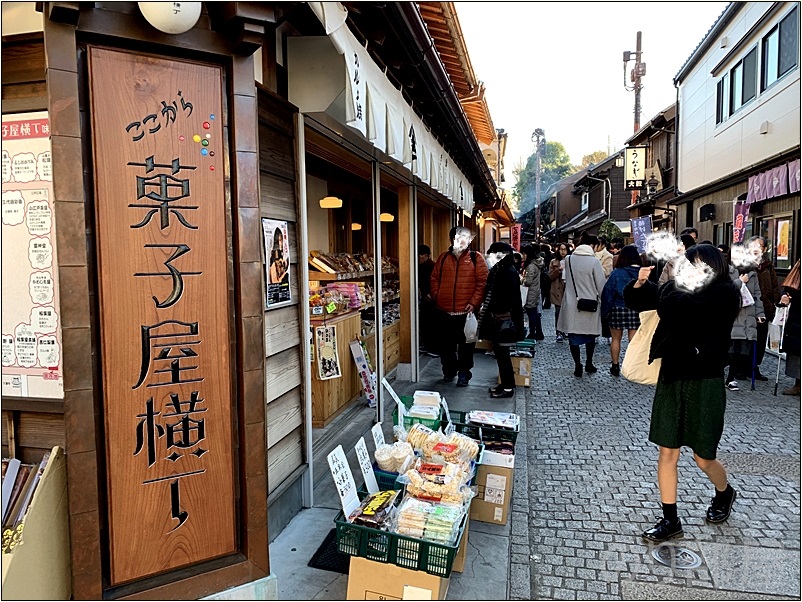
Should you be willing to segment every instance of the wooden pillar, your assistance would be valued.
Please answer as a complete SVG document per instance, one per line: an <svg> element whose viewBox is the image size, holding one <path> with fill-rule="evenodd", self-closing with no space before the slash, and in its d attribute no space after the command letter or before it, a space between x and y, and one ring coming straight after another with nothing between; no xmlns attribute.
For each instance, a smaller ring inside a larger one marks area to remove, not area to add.
<svg viewBox="0 0 802 602"><path fill-rule="evenodd" d="M415 214L414 199L414 189L410 186L404 186L398 189L398 222L400 302L400 353L399 362L409 364L417 350L417 301L418 297L416 283L417 261Z"/></svg>

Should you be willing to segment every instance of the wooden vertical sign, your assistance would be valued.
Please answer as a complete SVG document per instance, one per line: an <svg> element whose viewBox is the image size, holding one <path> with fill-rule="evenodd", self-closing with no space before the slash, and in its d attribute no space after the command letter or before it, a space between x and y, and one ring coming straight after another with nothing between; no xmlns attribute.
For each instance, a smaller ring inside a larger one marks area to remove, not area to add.
<svg viewBox="0 0 802 602"><path fill-rule="evenodd" d="M96 206L102 364L108 485L112 584L118 584L231 553L236 550L230 342L225 194L225 150L223 136L222 71L219 67L91 47L89 61Z"/></svg>

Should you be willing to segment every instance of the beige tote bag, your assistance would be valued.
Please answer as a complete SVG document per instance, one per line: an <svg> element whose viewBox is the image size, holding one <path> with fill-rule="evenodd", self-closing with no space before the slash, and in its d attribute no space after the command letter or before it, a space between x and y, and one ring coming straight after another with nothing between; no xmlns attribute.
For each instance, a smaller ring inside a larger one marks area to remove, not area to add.
<svg viewBox="0 0 802 602"><path fill-rule="evenodd" d="M640 312L640 326L635 335L629 343L622 363L621 374L631 382L648 385L656 385L661 367L661 361L658 357L650 365L648 362L651 343L660 318L655 310Z"/></svg>

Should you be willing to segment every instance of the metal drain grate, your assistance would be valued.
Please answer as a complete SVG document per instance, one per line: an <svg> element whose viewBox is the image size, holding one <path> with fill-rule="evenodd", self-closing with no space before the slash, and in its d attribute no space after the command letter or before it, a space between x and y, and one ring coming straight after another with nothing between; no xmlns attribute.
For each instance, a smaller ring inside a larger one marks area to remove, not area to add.
<svg viewBox="0 0 802 602"><path fill-rule="evenodd" d="M652 550L652 556L660 563L675 569L689 570L700 567L702 563L701 557L697 554L689 549L667 545L662 545Z"/></svg>

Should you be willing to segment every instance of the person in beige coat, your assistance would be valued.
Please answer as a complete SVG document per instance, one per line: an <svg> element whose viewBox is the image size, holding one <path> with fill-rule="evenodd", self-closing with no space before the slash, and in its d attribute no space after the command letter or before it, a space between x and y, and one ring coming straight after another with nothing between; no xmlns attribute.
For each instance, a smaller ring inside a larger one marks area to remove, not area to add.
<svg viewBox="0 0 802 602"><path fill-rule="evenodd" d="M607 241L605 237L599 236L597 245L594 245L594 254L601 262L605 278L609 277L613 269L614 255L607 250Z"/></svg>
<svg viewBox="0 0 802 602"><path fill-rule="evenodd" d="M560 243L557 247L555 256L550 262L548 268L548 274L551 281L550 294L550 300L555 309L555 328L559 319L561 308L563 301L565 289L565 281L563 277L564 260L569 254L569 246L565 243ZM567 335L556 327L556 342L562 342Z"/></svg>

